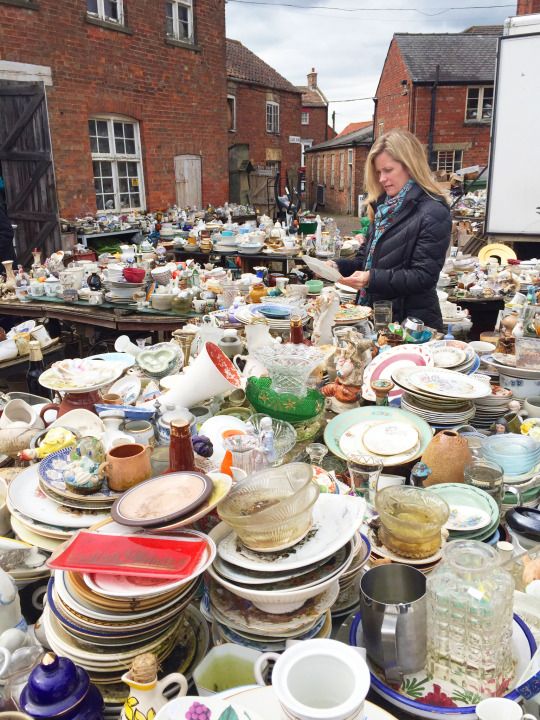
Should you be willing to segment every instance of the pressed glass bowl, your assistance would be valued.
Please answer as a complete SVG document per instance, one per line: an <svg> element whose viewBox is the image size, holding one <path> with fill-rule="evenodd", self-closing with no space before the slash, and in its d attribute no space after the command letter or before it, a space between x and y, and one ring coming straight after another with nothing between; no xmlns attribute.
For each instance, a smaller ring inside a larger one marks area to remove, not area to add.
<svg viewBox="0 0 540 720"><path fill-rule="evenodd" d="M259 348L253 352L254 358L266 367L272 380L272 384L276 392L283 393L291 393L300 397L305 397L308 391L307 384L308 377L315 368L324 361L325 354L320 348L298 344L285 343L277 349L272 345Z"/></svg>
<svg viewBox="0 0 540 720"><path fill-rule="evenodd" d="M530 471L540 460L540 443L528 436L509 433L487 437L482 442L481 451L483 456L487 459L500 465L507 475L517 475Z"/></svg>
<svg viewBox="0 0 540 720"><path fill-rule="evenodd" d="M292 393L279 393L273 387L272 380L268 377L250 377L247 382L246 389L246 395L248 400L257 413L261 413L274 418L284 420L293 424L302 423L315 417L321 413L324 407L325 397L318 391L310 388L302 398Z"/></svg>
<svg viewBox="0 0 540 720"><path fill-rule="evenodd" d="M386 545L397 554L419 559L433 555L441 547L441 529L448 519L450 511L448 504L435 493L420 488L400 486L390 486L378 492L375 499L375 506L381 519L381 538Z"/></svg>
<svg viewBox="0 0 540 720"><path fill-rule="evenodd" d="M264 552L284 549L293 545L308 533L312 524L312 510L319 494L319 487L312 481L312 467L305 463L292 463L275 468L269 468L253 474L247 479L236 484L228 495L218 506L217 511L222 520L232 527L244 545L252 549Z"/></svg>
<svg viewBox="0 0 540 720"><path fill-rule="evenodd" d="M297 433L294 427L288 422L278 419L271 418L272 422L272 428L274 435L274 446L276 458L273 465L279 465L287 453L293 448L297 441ZM256 413L249 417L248 422L252 424L256 432L260 433L260 424L262 419L269 416L262 413Z"/></svg>

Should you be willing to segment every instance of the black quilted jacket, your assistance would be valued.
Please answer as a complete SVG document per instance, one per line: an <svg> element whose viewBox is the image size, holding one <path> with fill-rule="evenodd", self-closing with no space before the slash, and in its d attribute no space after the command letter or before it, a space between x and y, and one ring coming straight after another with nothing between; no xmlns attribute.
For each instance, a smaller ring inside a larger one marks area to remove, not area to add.
<svg viewBox="0 0 540 720"><path fill-rule="evenodd" d="M440 330L444 329L436 291L436 284L445 259L450 240L452 223L448 206L443 199L435 199L427 194L420 186L414 186L408 194L392 226L385 231L379 240L375 249L368 290L369 305L378 300L393 300L393 320L400 322L409 316L421 319L427 326ZM346 277L358 270L363 270L369 247L373 239L373 225L366 241L356 258L337 260L340 272Z"/></svg>

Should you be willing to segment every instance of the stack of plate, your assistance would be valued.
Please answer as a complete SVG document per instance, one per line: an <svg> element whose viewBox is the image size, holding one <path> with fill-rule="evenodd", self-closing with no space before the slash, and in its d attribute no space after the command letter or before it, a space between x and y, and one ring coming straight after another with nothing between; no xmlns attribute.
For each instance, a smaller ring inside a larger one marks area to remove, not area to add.
<svg viewBox="0 0 540 720"><path fill-rule="evenodd" d="M171 654L176 644L186 645L191 631L189 623L184 622L184 613L198 589L200 576L215 558L215 544L206 536L195 531L183 531L182 535L206 541L205 551L191 574L179 581L135 576L77 572L56 570L49 583L47 605L44 615L44 630L51 649L59 655L66 656L88 671L93 682L102 685L119 682L123 673L129 668L135 656L145 652L154 652L161 662ZM133 528L128 529L108 520L95 531L111 534L138 534Z"/></svg>
<svg viewBox="0 0 540 720"><path fill-rule="evenodd" d="M49 488L46 483L42 483L37 464L22 471L10 484L8 490L7 502L11 515L11 524L16 535L22 540L49 552L53 551L79 529L87 528L109 517L109 509L112 501L108 500L103 504L93 507L91 502L85 505L84 496L79 496L80 500L75 500L73 505L69 498L65 498ZM47 495L42 489L47 487Z"/></svg>
<svg viewBox="0 0 540 720"><path fill-rule="evenodd" d="M251 304L242 306L235 310L235 316L238 321L244 325L250 324L256 319L264 319L268 322L270 329L283 331L290 329L290 319L292 315L299 317L304 325L309 321L309 317L305 307L296 305L281 303L272 303Z"/></svg>
<svg viewBox="0 0 540 720"><path fill-rule="evenodd" d="M513 399L513 394L511 390L503 388L497 385L491 385L491 395L475 400L475 415L472 424L476 428L487 429L491 427L495 421L506 414L508 410L508 403Z"/></svg>
<svg viewBox="0 0 540 720"><path fill-rule="evenodd" d="M367 366L364 372L363 378L362 395L364 399L374 402L376 397L371 385L374 381L383 380L393 380L393 374L397 369L433 366L433 359L429 345L400 345L381 352ZM403 391L399 384L389 392L389 400L399 399Z"/></svg>
<svg viewBox="0 0 540 720"><path fill-rule="evenodd" d="M46 564L47 556L36 549L32 549L32 546L27 543L17 540L0 536L0 553L5 553L2 566L11 576L15 582L18 588L22 588L31 583L48 577L50 572ZM21 555L20 550L26 551ZM14 551L13 556L9 551Z"/></svg>
<svg viewBox="0 0 540 720"><path fill-rule="evenodd" d="M324 624L327 611L335 604L340 592L339 581L349 569L358 552L354 538L362 522L366 503L362 499L345 496L322 494L314 505L312 529L295 545L284 550L265 553L251 550L244 546L226 523L220 523L210 534L217 547L217 557L208 573L211 579L209 586L209 610L213 620L226 630L233 630L239 643L265 646L268 642L285 643L287 638L297 638Z"/></svg>
<svg viewBox="0 0 540 720"><path fill-rule="evenodd" d="M429 346L433 356L433 363L435 367L450 369L460 373L469 374L476 372L480 365L480 359L473 347L463 341L455 340L441 340L430 343Z"/></svg>
<svg viewBox="0 0 540 720"><path fill-rule="evenodd" d="M412 396L422 396L423 402L430 400L432 404L444 404L448 407L449 402L455 405L491 395L491 386L486 382L471 375L464 375L459 372L438 368L403 368L392 372L392 379Z"/></svg>
<svg viewBox="0 0 540 720"><path fill-rule="evenodd" d="M466 539L470 540L487 541L497 532L500 521L499 509L494 498L482 489L470 485L454 483L444 483L431 486L430 491L434 492L447 502L450 508L449 518L445 526L449 533L448 541Z"/></svg>
<svg viewBox="0 0 540 720"><path fill-rule="evenodd" d="M360 577L363 571L365 565L369 559L371 551L371 547L368 538L359 532L353 538L353 558L350 566L341 576L339 580L339 596L331 611L332 618L341 617L347 615L355 609L359 602L359 587Z"/></svg>
<svg viewBox="0 0 540 720"><path fill-rule="evenodd" d="M355 289L347 285L345 285L339 282L335 282L335 288L340 296L340 300L345 303L349 303L354 302L354 300L358 291Z"/></svg>
<svg viewBox="0 0 540 720"><path fill-rule="evenodd" d="M371 549L370 559L370 563L377 562L384 560L395 563L413 566L425 574L429 574L442 561L442 547L445 543L441 537L441 548L434 554L426 558L418 559L408 558L398 555L384 545L378 536L378 530L370 528L368 531L368 537Z"/></svg>
<svg viewBox="0 0 540 720"><path fill-rule="evenodd" d="M460 400L454 401L450 400L446 401L440 398L434 399L411 391L404 393L401 399L401 407L404 409L414 413L425 420L431 425L437 428L446 428L453 427L457 425L465 424L475 416L475 406L472 402Z"/></svg>

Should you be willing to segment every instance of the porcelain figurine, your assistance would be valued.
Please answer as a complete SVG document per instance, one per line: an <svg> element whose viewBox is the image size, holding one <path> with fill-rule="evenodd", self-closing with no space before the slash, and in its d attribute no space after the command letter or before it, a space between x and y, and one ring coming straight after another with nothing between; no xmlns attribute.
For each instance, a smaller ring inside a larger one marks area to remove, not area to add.
<svg viewBox="0 0 540 720"><path fill-rule="evenodd" d="M339 407L339 402L349 406L357 402L361 388L364 369L371 360L372 356L371 351L372 341L361 336L355 329L351 328L340 336L344 346L336 349L335 359L336 375L336 382L327 384L322 388L322 392L325 397L332 398L338 403L331 403L331 408L338 412L345 408Z"/></svg>
<svg viewBox="0 0 540 720"><path fill-rule="evenodd" d="M259 439L262 453L266 464L271 465L276 461L275 441L272 420L270 417L263 417L260 422L260 426Z"/></svg>
<svg viewBox="0 0 540 720"><path fill-rule="evenodd" d="M338 293L333 289L323 291L320 297L316 299L312 307L314 312L313 321L312 343L317 346L331 344L333 339L332 331L335 324L335 318L340 308L340 299Z"/></svg>
<svg viewBox="0 0 540 720"><path fill-rule="evenodd" d="M155 655L147 652L136 657L129 672L123 675L122 680L129 688L129 695L124 704L121 715L121 720L154 720L158 712L170 699L164 695L164 690L173 683L179 684L179 690L175 697L187 695L188 685L186 678L181 673L171 673L158 682L157 677L157 661Z"/></svg>

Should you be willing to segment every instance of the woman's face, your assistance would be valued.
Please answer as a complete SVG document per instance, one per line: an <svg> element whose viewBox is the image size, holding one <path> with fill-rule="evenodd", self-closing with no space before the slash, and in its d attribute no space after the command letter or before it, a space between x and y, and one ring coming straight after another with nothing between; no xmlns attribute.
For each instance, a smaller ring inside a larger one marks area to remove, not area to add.
<svg viewBox="0 0 540 720"><path fill-rule="evenodd" d="M410 176L404 165L394 159L384 150L375 159L375 169L380 183L388 196L393 197L399 193L399 192L410 178Z"/></svg>

